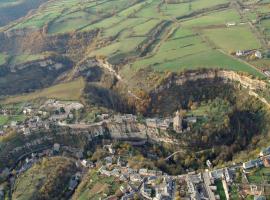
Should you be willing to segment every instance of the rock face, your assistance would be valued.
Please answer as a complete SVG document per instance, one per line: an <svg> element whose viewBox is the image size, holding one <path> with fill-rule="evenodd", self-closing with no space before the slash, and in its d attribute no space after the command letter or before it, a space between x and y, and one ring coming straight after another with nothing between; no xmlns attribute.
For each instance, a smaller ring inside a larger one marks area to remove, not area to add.
<svg viewBox="0 0 270 200"><path fill-rule="evenodd" d="M147 127L147 126L141 123L135 122L123 122L119 123L113 122L109 122L107 123L103 123L92 125L69 125L65 126L68 127L71 134L86 134L90 142L91 141L100 136L108 138L115 140L119 140L131 142L137 142L144 141L155 142L176 143L169 135L164 132L160 135L160 130L156 128Z"/></svg>
<svg viewBox="0 0 270 200"><path fill-rule="evenodd" d="M174 75L169 78L161 85L156 88L154 92L158 93L159 92L165 89L169 88L173 85L181 86L188 82L196 81L206 79L213 79L218 78L222 79L225 83L229 81L239 82L243 87L248 88L251 90L258 90L265 89L267 85L264 81L260 80L253 79L245 75L238 74L238 73L233 71L219 70L208 70L210 71L199 72L201 71L195 72L191 72L183 74L178 75Z"/></svg>

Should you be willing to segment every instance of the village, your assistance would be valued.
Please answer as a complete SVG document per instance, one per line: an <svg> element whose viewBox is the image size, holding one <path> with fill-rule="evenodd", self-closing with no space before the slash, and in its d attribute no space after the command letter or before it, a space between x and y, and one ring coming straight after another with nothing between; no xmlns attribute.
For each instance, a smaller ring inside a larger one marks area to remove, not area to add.
<svg viewBox="0 0 270 200"><path fill-rule="evenodd" d="M146 127L154 129L159 129L165 131L172 130L178 133L180 133L191 130L188 125L193 124L197 122L197 116L188 116L184 117L183 112L180 110L175 113L173 117L169 118L146 118L141 121L138 120L136 115L130 114L125 114L121 115L117 114L100 114L95 117L95 122L91 123L87 123L83 121L78 121L76 118L76 112L82 110L84 107L84 105L78 102L72 102L58 101L51 98L38 108L34 108L30 106L24 106L20 114L22 115L24 120L18 121L13 120L1 126L0 127L0 136L4 136L7 132L7 130L13 130L27 136L36 131L42 129L49 130L51 126L65 126L73 128L88 127L96 125L100 125L104 123L117 123L119 124L128 122L131 123L143 123ZM12 111L3 108L0 112L2 116L12 116ZM186 126L182 126L185 122Z"/></svg>
<svg viewBox="0 0 270 200"><path fill-rule="evenodd" d="M239 194L244 196L251 195L256 199L266 199L264 195L267 191L268 182L266 180L256 183L250 182L248 177L254 170L267 169L270 165L270 147L262 150L256 159L241 163L237 163L231 166L222 168L214 168L210 160L206 162L207 169L196 171L189 171L185 174L174 176L169 175L157 169L148 169L146 168L134 169L129 166L126 157L116 152L112 144L104 145L103 148L107 152L107 156L98 161L94 162L84 157L81 150L61 145L56 143L50 148L46 147L35 152L30 152L21 158L17 165L12 169L6 169L1 172L1 176L8 177L13 185L16 178L29 169L44 157L51 157L59 155L68 156L74 158L77 164L81 169L72 178L69 183L69 193L72 194L76 189L83 177L85 172L89 170L94 170L101 176L110 177L114 177L127 184L120 187L121 192L123 193L121 199L132 199L136 194L142 199L156 200L167 199L193 199L191 200L204 199L216 200L223 199L233 199L232 196ZM140 120L134 115L130 114L118 115L102 114L98 115L95 123L91 124L87 124L76 121L74 112L83 109L83 105L77 102L63 102L55 100L47 100L45 104L38 108L27 106L23 108L22 114L26 116L24 122L19 122L13 121L9 124L3 126L1 135L4 136L6 130L14 129L27 137L40 129L49 130L51 126L67 126L71 127L76 126L80 127L111 122L118 123L137 122ZM162 119L158 118L146 118L144 122L147 127L166 131L172 130L176 133L183 134L190 129L189 124L193 124L197 122L197 116L183 117L182 110L175 112L174 117ZM50 140L49 136L48 138L41 138L34 144L38 144L45 140ZM8 115L9 110L1 110L3 114ZM0 186L0 200L4 193ZM246 182L239 181L239 176ZM186 124L185 128L182 123ZM20 149L15 150L20 152Z"/></svg>
<svg viewBox="0 0 270 200"><path fill-rule="evenodd" d="M195 200L204 199L217 200L222 199L220 196L220 190L224 191L226 199L232 199L232 195L237 195L238 193L242 195L248 194L255 195L254 200L263 199L267 199L262 194L264 191L263 183L253 184L249 183L244 184L240 184L237 179L238 173L241 172L242 176L246 178L251 171L255 169L261 169L270 167L270 147L262 150L256 159L248 161L243 163L239 163L229 167L214 169L212 167L211 161L207 161L208 169L198 172L189 172L186 174L175 176L169 175L159 170L151 170L146 168L134 169L128 166L127 161L117 154L112 144L108 145L104 145L103 149L107 151L109 155L95 163L82 157L78 157L76 163L83 169L75 174L69 182L68 188L70 193L74 192L76 188L79 184L83 177L83 174L89 170L97 171L100 176L110 177L114 177L125 183L120 188L122 195L121 200L133 199L136 194L142 199L156 200L169 199L188 199ZM16 172L12 174L16 176L11 176L10 181L14 184L16 178L30 168L44 156L49 157L60 155L67 155L67 149L59 144L54 144L52 149L47 149L37 153L33 153L22 161ZM5 193L0 189L0 197ZM269 183L264 183L266 187ZM113 199L109 197L105 199ZM9 173L6 170L4 173Z"/></svg>

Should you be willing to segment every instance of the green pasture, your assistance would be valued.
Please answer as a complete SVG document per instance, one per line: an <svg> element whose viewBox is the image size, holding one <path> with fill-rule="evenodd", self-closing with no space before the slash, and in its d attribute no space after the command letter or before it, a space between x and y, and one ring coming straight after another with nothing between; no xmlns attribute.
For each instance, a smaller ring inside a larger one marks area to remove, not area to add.
<svg viewBox="0 0 270 200"><path fill-rule="evenodd" d="M259 49L261 46L258 40L251 31L248 25L240 25L238 26L231 27L212 29L207 29L203 31L203 34L210 40L215 43L217 47L222 49L228 52L240 50Z"/></svg>
<svg viewBox="0 0 270 200"><path fill-rule="evenodd" d="M240 17L236 10L232 9L228 9L230 10L226 10L212 13L208 15L203 16L198 18L196 18L183 22L182 25L186 27L199 27L215 25L226 25L226 23L231 22L240 22Z"/></svg>
<svg viewBox="0 0 270 200"><path fill-rule="evenodd" d="M135 70L136 71L141 68L151 67L153 69L159 71L182 71L187 69L210 68L222 68L237 71L245 71L257 76L262 76L262 74L258 71L244 62L223 53L217 50L212 49L208 46L207 42L203 41L199 35L195 33L188 29L185 29L180 27L169 39L162 44L154 54L144 58L136 61L130 65L131 70Z"/></svg>
<svg viewBox="0 0 270 200"><path fill-rule="evenodd" d="M227 3L228 3L228 0L202 0L198 1L191 1L189 4L189 2L174 4L163 4L161 8L162 13L164 13L164 15L172 17L178 17L189 14L195 11L206 8L215 6L220 4Z"/></svg>
<svg viewBox="0 0 270 200"><path fill-rule="evenodd" d="M160 23L165 20L171 20L173 25L167 27L155 40L150 49L151 49L145 57L140 57L128 64L129 70L135 72L141 68L145 68L150 67L158 71L181 71L186 69L209 68L223 68L238 71L244 71L252 74L261 76L261 73L245 62L226 54L239 50L254 49L261 49L261 44L246 22L245 19L254 19L255 15L255 10L266 9L267 6L259 4L250 11L244 13L245 18L241 18L237 11L232 7L217 11L212 11L213 7L230 2L227 0L205 0L175 3L173 4L165 3L155 0L138 1L116 0L106 0L81 2L76 0L61 0L57 1L50 1L36 11L33 15L26 18L12 28L23 28L28 27L41 28L48 24L48 33L53 34L64 33L74 31L89 31L97 28L101 30L99 36L98 41L106 40L106 45L95 49L91 49L89 56L93 57L99 55L105 56L114 63L118 63L129 56L135 56L139 55L137 47L149 39L151 31ZM13 62L18 63L38 59L38 55L21 55L15 57ZM203 9L207 11L202 15L197 15L176 21L177 18ZM263 20L261 26L267 35L270 33L269 29L270 25L269 20ZM173 30L173 27L180 27L168 38L168 30ZM226 27L227 22L236 22L237 26ZM3 63L3 56L0 55L0 64Z"/></svg>

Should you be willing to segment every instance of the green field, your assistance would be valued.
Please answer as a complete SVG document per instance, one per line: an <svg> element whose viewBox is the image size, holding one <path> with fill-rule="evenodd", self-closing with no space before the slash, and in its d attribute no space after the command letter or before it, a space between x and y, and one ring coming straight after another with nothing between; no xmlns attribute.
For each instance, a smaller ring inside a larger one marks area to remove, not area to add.
<svg viewBox="0 0 270 200"><path fill-rule="evenodd" d="M252 20L257 19L256 12L263 12L267 8L268 4L259 3L250 10L245 10L240 14L235 6L228 6L230 1L226 0L203 0L186 2L178 1L171 2L154 0L141 1L137 0L130 1L124 0L109 0L87 1L83 3L76 0L61 0L57 1L50 1L36 11L31 15L11 27L11 29L32 28L46 28L48 34L55 34L71 32L81 32L99 29L100 31L96 40L99 45L89 47L86 54L88 57L103 56L113 64L125 65L120 70L121 74L135 75L138 70L145 68L149 68L159 71L182 71L187 69L210 68L222 68L230 70L247 72L255 76L265 77L256 67L261 68L258 62L241 60L230 55L233 52L240 50L257 49L264 50L260 40L248 24ZM20 63L29 60L37 59L39 55L26 55L15 56L14 63ZM260 25L263 29L266 36L269 31L269 20L263 20ZM160 24L165 21L170 23L165 27L160 28ZM141 57L142 47L146 46L146 53ZM226 27L226 23L235 23L236 26ZM254 4L254 2L242 1L243 4ZM155 33L158 29L159 33ZM151 43L147 43L150 39Z"/></svg>
<svg viewBox="0 0 270 200"><path fill-rule="evenodd" d="M13 103L24 102L33 100L41 98L53 98L61 100L79 100L83 91L85 84L84 80L80 78L71 82L63 83L44 89L43 90L28 94L19 96L13 96L6 99L5 99L3 103L8 104Z"/></svg>
<svg viewBox="0 0 270 200"><path fill-rule="evenodd" d="M238 50L242 50L257 49L261 47L259 42L256 38L252 33L248 26L239 26L227 28L211 29L203 31L204 35L207 37L216 44L217 47L222 49L228 52L234 52Z"/></svg>

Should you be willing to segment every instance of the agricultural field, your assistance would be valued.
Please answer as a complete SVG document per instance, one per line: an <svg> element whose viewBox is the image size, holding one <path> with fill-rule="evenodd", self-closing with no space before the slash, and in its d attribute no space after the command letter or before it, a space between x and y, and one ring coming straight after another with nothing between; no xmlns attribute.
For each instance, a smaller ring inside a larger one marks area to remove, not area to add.
<svg viewBox="0 0 270 200"><path fill-rule="evenodd" d="M238 50L258 49L261 48L259 41L256 38L252 33L248 26L236 26L238 27L221 28L215 29L211 29L203 31L203 34L213 42L214 42L217 47L224 50L228 52L234 52Z"/></svg>
<svg viewBox="0 0 270 200"><path fill-rule="evenodd" d="M234 56L237 50L260 50L264 56L265 63L269 63L266 54L267 49L260 36L253 30L255 26L263 30L264 34L268 35L269 20L262 20L260 24L251 25L260 19L258 13L265 14L265 10L269 10L269 2L254 3L253 1L245 1L241 2L247 7L240 10L228 0L193 0L189 2L184 1L170 1L148 0L144 1L134 0L91 0L83 2L76 0L61 0L47 2L30 15L7 29L13 30L29 28L45 30L49 36L73 32L85 32L99 30L99 34L95 39L95 43L87 48L86 57L104 57L111 63L119 66L119 73L124 77L129 78L136 75L140 69L151 69L157 72L172 71L177 72L190 69L209 68L219 68L250 73L257 77L266 78L261 70L265 68L259 60L251 60ZM41 55L31 55L23 54L15 57L13 62L19 63L37 58Z"/></svg>
<svg viewBox="0 0 270 200"><path fill-rule="evenodd" d="M24 95L17 96L13 96L6 99L5 99L3 103L7 104L14 103L24 102L42 98L52 98L62 100L79 100L82 94L85 84L84 80L80 78L71 82L63 83L53 86L52 87L43 89L43 90L28 94Z"/></svg>

